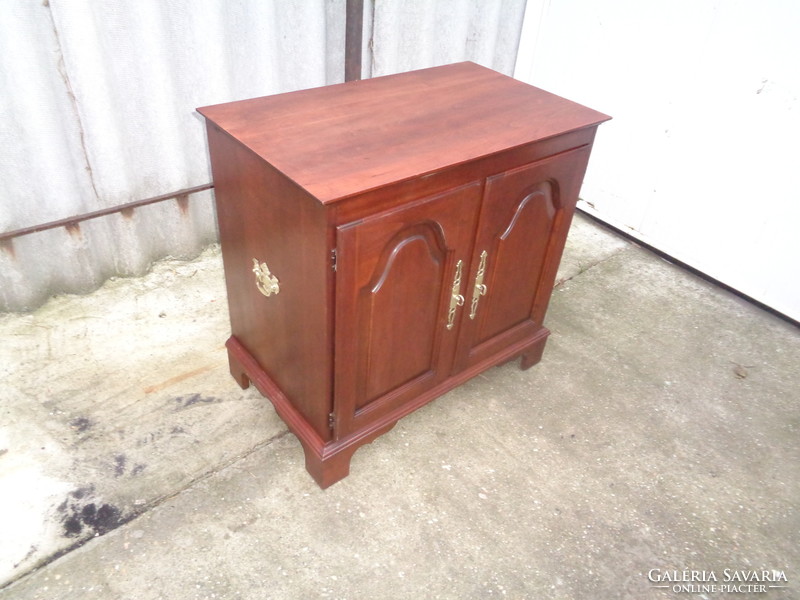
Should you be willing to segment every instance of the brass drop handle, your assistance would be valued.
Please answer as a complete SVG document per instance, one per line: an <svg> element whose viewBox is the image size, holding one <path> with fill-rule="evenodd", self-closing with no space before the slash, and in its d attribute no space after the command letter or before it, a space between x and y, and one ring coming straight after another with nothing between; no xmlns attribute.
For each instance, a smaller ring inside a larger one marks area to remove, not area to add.
<svg viewBox="0 0 800 600"><path fill-rule="evenodd" d="M455 318L457 307L464 305L465 301L464 296L460 294L461 281L462 275L463 261L459 259L456 265L456 270L452 288L446 328L448 330L452 330L454 326Z"/></svg>
<svg viewBox="0 0 800 600"><path fill-rule="evenodd" d="M274 294L278 294L280 290L279 281L274 275L272 275L266 263L259 263L257 259L253 258L253 271L255 275L257 289L265 296L268 297Z"/></svg>
<svg viewBox="0 0 800 600"><path fill-rule="evenodd" d="M479 267L476 275L471 302L469 318L474 320L476 315L480 297L486 295L487 291L487 287L483 283L488 253L485 249L481 254L480 257Z"/></svg>

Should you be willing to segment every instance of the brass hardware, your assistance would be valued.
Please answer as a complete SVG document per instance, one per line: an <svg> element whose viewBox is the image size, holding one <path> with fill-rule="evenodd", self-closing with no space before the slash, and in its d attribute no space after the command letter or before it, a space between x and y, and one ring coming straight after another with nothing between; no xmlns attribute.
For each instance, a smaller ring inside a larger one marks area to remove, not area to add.
<svg viewBox="0 0 800 600"><path fill-rule="evenodd" d="M486 262L488 254L486 250L481 252L479 266L476 276L471 302L471 305L469 318L474 320L477 310L480 297L486 295L487 291L487 287L483 283L486 266Z"/></svg>
<svg viewBox="0 0 800 600"><path fill-rule="evenodd" d="M455 277L453 282L446 329L450 330L454 327L455 315L458 306L463 306L465 302L464 297L460 294L463 260L458 260L456 267Z"/></svg>
<svg viewBox="0 0 800 600"><path fill-rule="evenodd" d="M253 257L253 269L256 279L256 285L259 291L266 297L279 293L280 289L278 279L273 275L271 273L266 263L259 264L258 260Z"/></svg>

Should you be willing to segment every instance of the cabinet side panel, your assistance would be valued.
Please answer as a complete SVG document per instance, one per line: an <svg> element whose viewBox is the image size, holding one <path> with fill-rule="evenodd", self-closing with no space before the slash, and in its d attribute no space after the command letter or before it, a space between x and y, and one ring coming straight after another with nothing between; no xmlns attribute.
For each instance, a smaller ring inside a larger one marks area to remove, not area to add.
<svg viewBox="0 0 800 600"><path fill-rule="evenodd" d="M325 208L275 169L210 123L208 135L232 332L324 441L330 439L328 416L331 411L331 361L332 318L328 308L328 292L332 277ZM279 283L280 292L267 297L257 290L253 260L266 264Z"/></svg>

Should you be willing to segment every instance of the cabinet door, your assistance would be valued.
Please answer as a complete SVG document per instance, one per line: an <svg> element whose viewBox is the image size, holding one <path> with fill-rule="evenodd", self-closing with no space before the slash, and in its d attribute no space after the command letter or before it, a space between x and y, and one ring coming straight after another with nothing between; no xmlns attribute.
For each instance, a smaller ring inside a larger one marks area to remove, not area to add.
<svg viewBox="0 0 800 600"><path fill-rule="evenodd" d="M337 229L336 321L335 326L335 435L337 439L385 416L440 382L448 375L455 352L458 319L463 309L469 259L481 195L481 183L473 183ZM452 301L454 293L462 296L460 300Z"/></svg>
<svg viewBox="0 0 800 600"><path fill-rule="evenodd" d="M469 278L455 370L462 370L484 360L514 344L519 344L541 332L543 320L589 155L589 147L584 147L491 177L487 180Z"/></svg>

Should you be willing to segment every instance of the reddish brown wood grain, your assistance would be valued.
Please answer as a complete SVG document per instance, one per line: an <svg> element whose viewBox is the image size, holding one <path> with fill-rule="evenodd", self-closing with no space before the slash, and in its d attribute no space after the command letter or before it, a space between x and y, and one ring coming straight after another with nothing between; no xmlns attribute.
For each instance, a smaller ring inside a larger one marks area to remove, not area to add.
<svg viewBox="0 0 800 600"><path fill-rule="evenodd" d="M340 260L338 267L336 328L348 334L337 336L335 349L337 436L348 434L441 382L448 374L457 337L457 329L446 328L456 264L462 260L462 290L464 286L482 186L475 182L469 184L337 230ZM455 315L460 318L461 306Z"/></svg>
<svg viewBox="0 0 800 600"><path fill-rule="evenodd" d="M327 295L333 276L327 239L327 216L323 207L299 188L223 132L210 124L208 134L232 333L277 383L322 438L329 438L328 416L331 410L332 346L332 309ZM267 264L279 281L280 293L267 298L258 291L253 270L253 258Z"/></svg>
<svg viewBox="0 0 800 600"><path fill-rule="evenodd" d="M326 204L372 189L433 172L511 148L599 124L610 117L472 63L461 63L395 75L197 109L205 116Z"/></svg>
<svg viewBox="0 0 800 600"><path fill-rule="evenodd" d="M589 156L589 146L584 147L489 177L487 181L472 261L470 281L476 281L480 253L487 251L484 285L488 288L486 295L479 298L475 318L464 320L455 369L460 370L497 352L507 345L535 335L543 325L543 301L550 296L565 239ZM466 301L471 301L473 293L471 288Z"/></svg>
<svg viewBox="0 0 800 600"><path fill-rule="evenodd" d="M596 129L607 116L470 63L463 63L398 75L198 109L206 116L232 327L228 348L232 375L242 387L254 382L302 443L308 471L323 488L348 475L350 459L357 448L389 430L400 418L486 369L520 356L522 369L540 361L549 332L542 324ZM266 262L280 281L280 294L266 298L256 290L251 259ZM474 320L469 311L482 251L488 251L484 277L487 293L480 297ZM462 281L453 287L458 262Z"/></svg>

